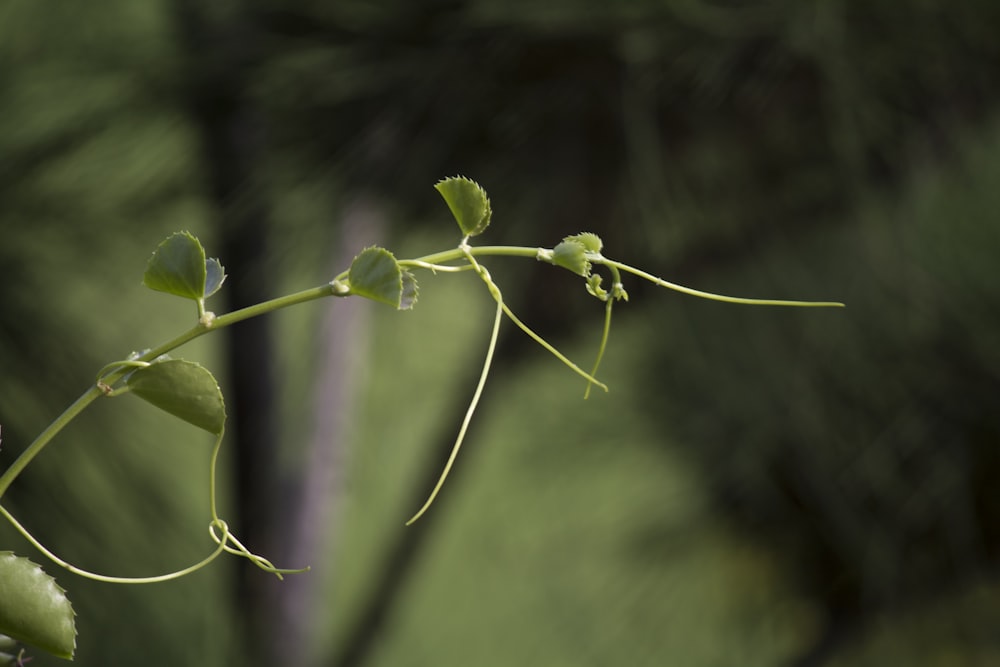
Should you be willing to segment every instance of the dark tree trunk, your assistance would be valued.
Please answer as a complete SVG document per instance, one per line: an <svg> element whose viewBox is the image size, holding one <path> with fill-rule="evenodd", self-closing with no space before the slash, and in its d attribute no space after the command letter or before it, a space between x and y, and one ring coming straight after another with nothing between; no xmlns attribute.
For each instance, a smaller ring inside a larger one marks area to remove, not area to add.
<svg viewBox="0 0 1000 667"><path fill-rule="evenodd" d="M263 147L262 123L246 93L254 62L252 24L237 12L213 16L210 5L181 0L175 4L181 41L187 53L185 76L187 108L200 134L205 179L216 208L218 228L217 249L229 275L221 295L228 310L243 307L272 297L266 279L267 240L271 212L257 171ZM233 529L252 552L273 553L275 516L272 509L276 488L275 405L273 335L268 317L251 319L227 330L226 347L228 384L225 389L229 417L227 429L231 442L238 516ZM270 578L246 561L241 561L236 597L245 622L242 643L249 656L263 664L278 664L268 652L272 644L263 640L270 622L265 586Z"/></svg>

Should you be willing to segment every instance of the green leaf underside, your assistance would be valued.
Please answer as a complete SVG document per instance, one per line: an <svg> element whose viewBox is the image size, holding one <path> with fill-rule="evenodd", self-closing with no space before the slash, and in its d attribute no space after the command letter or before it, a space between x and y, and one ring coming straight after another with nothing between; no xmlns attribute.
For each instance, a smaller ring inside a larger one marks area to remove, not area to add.
<svg viewBox="0 0 1000 667"><path fill-rule="evenodd" d="M151 289L190 299L197 300L204 298L207 272L205 252L198 239L188 232L177 232L170 236L160 244L149 261L144 276L143 283Z"/></svg>
<svg viewBox="0 0 1000 667"><path fill-rule="evenodd" d="M226 278L224 268L221 264L218 259L211 258L206 260L205 264L206 272L206 279L204 289L204 299L214 294L220 289Z"/></svg>
<svg viewBox="0 0 1000 667"><path fill-rule="evenodd" d="M195 426L217 435L222 432L226 417L223 396L214 377L208 370L196 363L183 360L165 360L137 370L128 375L127 384L132 393L155 406Z"/></svg>
<svg viewBox="0 0 1000 667"><path fill-rule="evenodd" d="M348 277L351 293L401 309L411 308L416 299L416 281L412 274L403 271L394 256L388 250L378 247L370 247L362 251L352 262Z"/></svg>
<svg viewBox="0 0 1000 667"><path fill-rule="evenodd" d="M583 242L572 237L568 237L553 248L553 252L552 257L553 263L581 276L585 277L589 277L591 272L591 266L585 255L587 248Z"/></svg>
<svg viewBox="0 0 1000 667"><path fill-rule="evenodd" d="M18 641L31 645L64 659L73 659L76 635L74 612L64 590L37 565L26 558L15 556L11 551L0 552L0 632Z"/></svg>
<svg viewBox="0 0 1000 667"><path fill-rule="evenodd" d="M444 179L434 186L445 200L457 222L463 234L467 236L474 236L482 233L490 224L492 213L490 202L485 190L475 182L465 177L457 176Z"/></svg>

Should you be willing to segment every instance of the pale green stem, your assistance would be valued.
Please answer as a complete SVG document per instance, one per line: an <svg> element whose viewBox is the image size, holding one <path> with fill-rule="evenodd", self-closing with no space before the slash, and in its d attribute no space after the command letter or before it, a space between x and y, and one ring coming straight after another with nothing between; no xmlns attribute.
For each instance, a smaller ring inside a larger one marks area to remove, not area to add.
<svg viewBox="0 0 1000 667"><path fill-rule="evenodd" d="M95 384L83 394L39 434L36 438L11 464L0 476L0 497L4 494L14 480L40 451L68 424L96 399L104 395L102 389Z"/></svg>
<svg viewBox="0 0 1000 667"><path fill-rule="evenodd" d="M0 476L0 498L4 494L15 479L24 469L57 434L94 401L106 393L103 387L109 387L126 375L130 368L155 359L213 330L223 328L247 319L290 306L324 297L336 295L330 283L271 300L216 317L208 324L200 324L132 360L117 362L108 365L102 370L115 369L99 378L100 385L92 386L41 432L36 438Z"/></svg>
<svg viewBox="0 0 1000 667"><path fill-rule="evenodd" d="M102 575L79 568L58 557L44 546L27 531L4 507L0 506L0 514L10 522L18 532L49 560L75 574L94 580L107 583L124 584L145 584L165 582L183 577L204 567L217 558L224 550L224 542L220 542L218 547L207 557L195 564L168 574L146 577L119 577ZM231 537L227 531L224 536L227 540Z"/></svg>
<svg viewBox="0 0 1000 667"><path fill-rule="evenodd" d="M816 307L845 307L842 302L824 302L762 299L735 297L706 292L690 288L664 280L658 277L623 263L608 259L600 255L590 256L591 262L603 264L609 267L614 267L637 276L658 285L686 294L712 300L738 304L773 306Z"/></svg>
<svg viewBox="0 0 1000 667"><path fill-rule="evenodd" d="M431 505L440 491L456 459L472 417L476 409L488 376L499 333L499 329L503 314L503 305L502 298L497 298L497 307L489 345L480 378L469 406L467 410L451 453L437 482L423 506L405 524L410 525L420 518Z"/></svg>
<svg viewBox="0 0 1000 667"><path fill-rule="evenodd" d="M615 299L609 293L606 303L605 317L601 340L598 352L592 369L590 375L595 376L602 360L609 337L612 313L612 307ZM590 393L593 383L588 381L585 391L584 398L585 400L589 398Z"/></svg>
<svg viewBox="0 0 1000 667"><path fill-rule="evenodd" d="M211 331L290 306L330 296L349 296L349 290L341 289L350 272L344 271L330 283L267 301L219 316L205 311L203 299L198 301L199 325L133 359L110 364L103 369L96 385L89 388L39 435L0 476L0 498L5 493L16 478L53 438L95 400L103 395L114 392L113 385L126 375L130 368L147 363ZM430 499L409 524L424 512L440 488L457 452L487 376L496 342L500 313L504 313L520 328L569 367L588 380L588 391L591 383L608 390L605 385L578 367L519 320L505 305L497 287L484 269L475 261L474 256L528 257L548 261L546 253L552 253L542 248L509 246L493 246L469 247L464 241L457 248L402 262L406 265L440 271L460 271L466 267L447 267L444 263L466 259L486 282L497 303L498 313L484 371L449 462ZM741 304L814 307L844 307L840 302L812 302L740 298L708 293L672 283L630 266L594 254L588 257L591 261L630 273L658 285L691 295L714 300ZM238 546L238 551L259 564L266 561L250 553L225 530L220 549L231 550L227 543L230 539ZM215 513L213 488L213 521L219 521ZM610 319L606 316L604 341ZM4 511L15 526L19 525Z"/></svg>
<svg viewBox="0 0 1000 667"><path fill-rule="evenodd" d="M509 319L537 343L552 354L563 363L586 380L588 385L593 384L608 392L609 390L606 384L596 379L593 375L588 373L578 366L525 324L504 304L502 304L503 310Z"/></svg>

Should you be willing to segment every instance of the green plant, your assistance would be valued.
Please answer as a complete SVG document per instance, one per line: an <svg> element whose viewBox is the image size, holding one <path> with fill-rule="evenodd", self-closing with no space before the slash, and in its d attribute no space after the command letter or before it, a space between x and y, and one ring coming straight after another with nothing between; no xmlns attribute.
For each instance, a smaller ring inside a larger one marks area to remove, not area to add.
<svg viewBox="0 0 1000 667"><path fill-rule="evenodd" d="M712 294L677 285L602 255L602 240L588 232L570 236L552 248L505 246L470 246L469 239L482 233L491 222L492 209L485 191L476 183L462 176L442 180L435 186L449 207L463 235L458 247L409 260L398 260L385 248L369 247L357 254L349 268L327 283L219 316L206 309L205 301L221 288L226 276L218 259L207 258L201 243L188 232L176 232L161 243L149 261L143 279L148 288L195 301L197 313L195 326L162 344L108 364L97 373L95 383L46 428L0 476L0 497L34 457L69 423L97 399L131 394L215 436L209 471L210 520L209 533L216 546L203 560L184 569L157 576L135 578L115 577L82 570L49 551L1 505L0 513L49 560L78 575L104 582L136 584L167 581L197 571L224 553L242 556L276 577L309 569L282 569L244 547L218 513L216 502L216 461L224 438L226 413L222 394L213 375L198 363L169 357L169 353L196 338L246 319L290 306L327 297L360 296L407 311L417 302L418 286L414 271L425 270L437 273L474 272L482 280L497 306L481 375L440 478L427 499L407 524L420 519L437 497L458 454L489 373L504 316L586 381L585 399L593 387L609 388L595 377L608 341L613 303L629 299L622 282L623 272L686 294L732 303L785 306L843 306L839 303L749 299ZM604 328L596 358L589 372L579 367L521 321L504 302L502 291L481 261L484 257L516 257L534 259L565 268L584 279L587 292L605 304ZM0 652L0 664L20 664L23 652L14 654L16 640L71 660L75 649L74 613L65 592L39 566L10 552L0 552ZM610 277L610 288L603 287L603 277L593 270L602 266Z"/></svg>

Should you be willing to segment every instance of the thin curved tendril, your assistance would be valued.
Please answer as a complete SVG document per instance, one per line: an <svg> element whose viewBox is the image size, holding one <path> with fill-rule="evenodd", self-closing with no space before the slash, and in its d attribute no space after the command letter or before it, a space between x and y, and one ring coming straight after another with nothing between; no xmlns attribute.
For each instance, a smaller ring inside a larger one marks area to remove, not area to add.
<svg viewBox="0 0 1000 667"><path fill-rule="evenodd" d="M434 488L422 507L417 512L414 516L407 521L405 525L410 525L420 518L432 504L443 485L453 465L464 439L469 424L477 406L488 376L499 333L499 329L503 313L503 300L497 295L497 307L491 337L481 375L470 404L467 410L451 453Z"/></svg>
<svg viewBox="0 0 1000 667"><path fill-rule="evenodd" d="M308 571L309 567L294 569L277 568L267 559L252 552L243 545L229 530L228 524L218 516L216 494L216 474L218 458L225 432L223 428L218 435L211 455L209 479L210 510L212 519L209 528L209 532L212 538L219 545L219 549L231 554L247 558L260 568L282 579L282 574L297 573ZM215 533L217 527L223 532L221 537Z"/></svg>
<svg viewBox="0 0 1000 667"><path fill-rule="evenodd" d="M608 393L609 389L606 384L600 381L582 369L555 348L521 321L506 305L503 305L504 312L511 321L540 345L547 350L563 363L576 373L588 381L588 384L594 384Z"/></svg>
<svg viewBox="0 0 1000 667"><path fill-rule="evenodd" d="M468 261L486 283L490 292L507 317L538 344L548 351L573 371L588 381L588 384L594 384L602 388L606 392L610 391L606 385L582 369L535 332L516 316L513 312L503 301L500 289L492 279L488 271L477 262L472 254L472 250L464 241L460 248Z"/></svg>
<svg viewBox="0 0 1000 667"><path fill-rule="evenodd" d="M208 556L197 563L190 566L167 574L147 577L121 577L107 576L81 569L60 558L41 544L35 537L0 504L0 512L22 536L26 539L40 552L51 561L69 571L86 578L106 583L129 584L144 584L164 582L180 578L192 573L204 567L213 561L225 550L224 541L219 541L218 547ZM231 539L228 528L225 528L222 540Z"/></svg>
<svg viewBox="0 0 1000 667"><path fill-rule="evenodd" d="M52 562L69 571L85 578L106 583L125 584L143 584L158 583L178 579L201 569L209 564L224 552L245 557L262 569L272 573L281 578L282 574L303 572L309 569L277 569L270 561L249 551L230 531L227 523L218 517L216 509L216 488L215 477L218 456L224 434L224 429L217 436L210 463L210 500L212 519L209 529L210 534L217 546L208 556L193 565L165 574L146 577L122 577L103 575L80 568L57 556L39 541L5 508L0 504L0 514L30 543L41 553ZM221 530L221 535L216 533L216 529Z"/></svg>
<svg viewBox="0 0 1000 667"><path fill-rule="evenodd" d="M603 329L602 336L598 352L591 373L592 376L596 374L604 354L609 336L614 298L609 294L606 303L605 319ZM589 380L585 390L584 399L589 399L590 392L593 385Z"/></svg>
<svg viewBox="0 0 1000 667"><path fill-rule="evenodd" d="M218 435L211 454L209 470L209 489L210 511L213 523L220 523L225 524L220 519L217 512L216 489L216 475L218 458L225 431L224 426Z"/></svg>
<svg viewBox="0 0 1000 667"><path fill-rule="evenodd" d="M698 290L667 281L663 279L626 264L611 260L600 255L596 255L590 258L592 262L604 264L610 267L614 267L644 279L657 285L686 294L712 300L730 303L752 305L781 306L808 307L845 307L844 303L838 302L759 299L727 296Z"/></svg>

